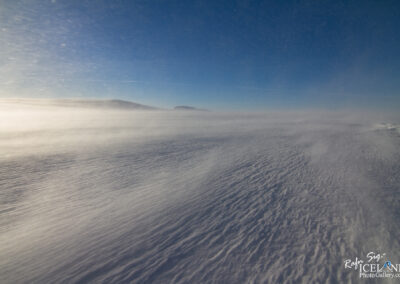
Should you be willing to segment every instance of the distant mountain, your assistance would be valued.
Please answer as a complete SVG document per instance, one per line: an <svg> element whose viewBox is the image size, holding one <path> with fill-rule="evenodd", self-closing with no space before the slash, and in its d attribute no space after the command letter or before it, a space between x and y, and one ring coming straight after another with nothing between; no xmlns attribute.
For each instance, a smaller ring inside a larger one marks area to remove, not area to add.
<svg viewBox="0 0 400 284"><path fill-rule="evenodd" d="M77 106L93 108L97 108L114 109L112 108L121 109L131 109L150 110L155 109L157 108L153 107L136 103L128 101L113 99L115 100L60 100L60 103L67 106Z"/></svg>
<svg viewBox="0 0 400 284"><path fill-rule="evenodd" d="M21 104L48 106L72 107L85 108L115 109L136 110L153 110L157 109L157 108L128 101L114 99L110 100L92 99L30 99L8 99L2 100L3 102Z"/></svg>
<svg viewBox="0 0 400 284"><path fill-rule="evenodd" d="M173 109L178 110L194 111L208 111L205 109L201 109L190 106L177 106Z"/></svg>

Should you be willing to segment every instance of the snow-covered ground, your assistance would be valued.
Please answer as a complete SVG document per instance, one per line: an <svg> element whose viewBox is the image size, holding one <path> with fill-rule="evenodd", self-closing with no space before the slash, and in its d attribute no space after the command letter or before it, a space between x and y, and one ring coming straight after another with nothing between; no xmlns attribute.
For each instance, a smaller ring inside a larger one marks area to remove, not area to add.
<svg viewBox="0 0 400 284"><path fill-rule="evenodd" d="M370 251L385 253L393 262L400 263L400 142L398 118L345 112L267 112L263 114L203 112L98 110L94 109L65 108L57 105L22 105L15 102L1 103L0 110L0 283L125 283L257 283L291 281L307 283L359 281L357 271L343 268L345 259L363 258Z"/></svg>

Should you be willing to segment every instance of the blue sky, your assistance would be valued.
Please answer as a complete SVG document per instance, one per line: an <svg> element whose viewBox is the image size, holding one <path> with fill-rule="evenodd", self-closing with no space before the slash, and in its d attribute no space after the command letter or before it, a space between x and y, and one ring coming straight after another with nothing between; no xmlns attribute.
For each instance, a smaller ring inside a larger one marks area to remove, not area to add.
<svg viewBox="0 0 400 284"><path fill-rule="evenodd" d="M391 108L400 106L400 4L396 1L132 1L0 1L0 97L82 97L117 98L164 107L186 104L215 109L311 108L315 107L332 108L350 107Z"/></svg>

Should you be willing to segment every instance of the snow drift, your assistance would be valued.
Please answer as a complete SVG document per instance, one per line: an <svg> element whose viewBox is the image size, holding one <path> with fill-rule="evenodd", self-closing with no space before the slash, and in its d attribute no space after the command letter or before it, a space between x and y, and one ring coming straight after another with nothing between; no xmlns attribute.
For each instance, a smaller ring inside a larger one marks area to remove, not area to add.
<svg viewBox="0 0 400 284"><path fill-rule="evenodd" d="M384 252L400 263L399 242L400 139L399 132L375 125L383 122L398 125L398 118L347 113L301 112L268 112L264 114L156 111L127 112L118 110L62 108L56 105L31 105L11 103L0 105L0 283L118 283L122 282L145 283L232 283L300 281L307 283L358 281L358 273L344 269L343 260L363 256L370 251Z"/></svg>

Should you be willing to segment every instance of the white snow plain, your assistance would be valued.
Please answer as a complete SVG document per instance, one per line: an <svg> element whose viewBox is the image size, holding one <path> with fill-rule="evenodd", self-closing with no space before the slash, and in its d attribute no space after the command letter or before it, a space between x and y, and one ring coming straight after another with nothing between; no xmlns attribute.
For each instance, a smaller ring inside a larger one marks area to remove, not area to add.
<svg viewBox="0 0 400 284"><path fill-rule="evenodd" d="M287 282L320 283L359 282L358 272L344 268L344 260L364 257L370 251L385 253L395 262L400 263L399 237L400 233L400 135L394 129L400 118L359 113L311 111L304 112L228 113L206 112L98 110L63 107L58 105L30 105L2 101L0 109L0 283L268 283Z"/></svg>

